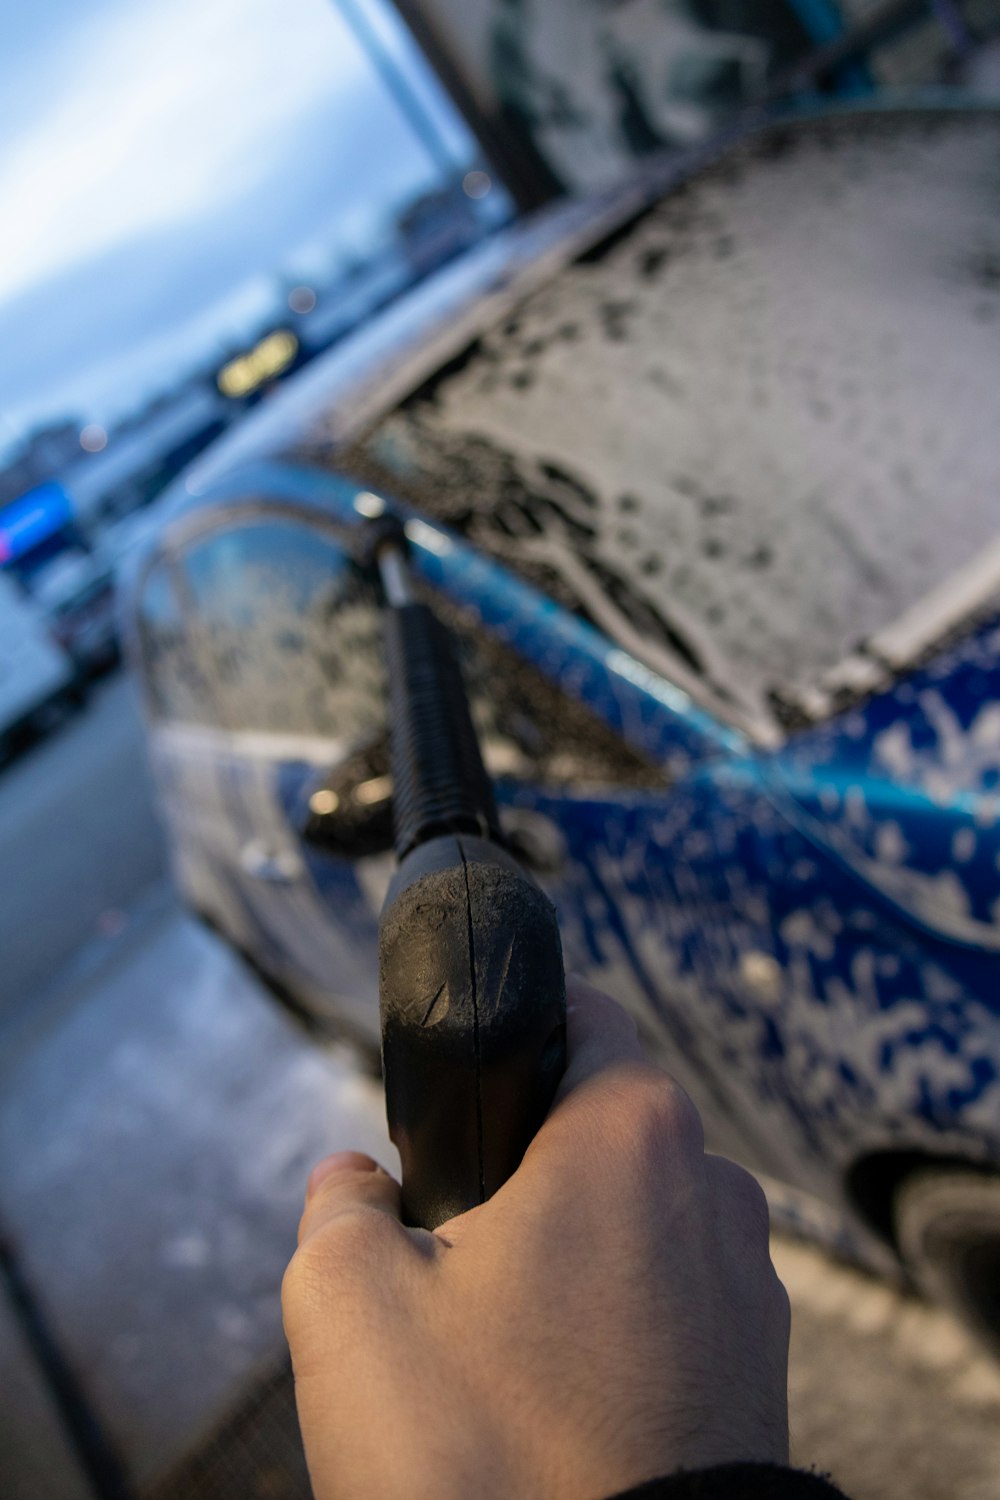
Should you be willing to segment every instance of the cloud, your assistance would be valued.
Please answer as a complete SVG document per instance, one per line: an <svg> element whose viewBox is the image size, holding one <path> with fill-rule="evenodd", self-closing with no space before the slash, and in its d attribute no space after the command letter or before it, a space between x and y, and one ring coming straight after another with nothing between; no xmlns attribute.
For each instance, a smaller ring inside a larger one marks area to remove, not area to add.
<svg viewBox="0 0 1000 1500"><path fill-rule="evenodd" d="M46 107L0 156L0 190L5 226L0 245L0 298L39 281L73 259L90 255L138 231L196 215L225 197L237 197L259 172L253 143L266 150L269 138L319 97L356 93L368 69L358 48L327 0L296 0L291 6L264 0L157 0L156 5L121 5L101 11L86 25L72 28L45 60L46 69L61 80L55 93L36 89ZM66 80L66 53L75 59L72 77Z"/></svg>
<svg viewBox="0 0 1000 1500"><path fill-rule="evenodd" d="M390 203L428 183L431 162L329 0L106 0L100 9L54 0L34 0L35 26L0 18L0 201L5 205L0 250L0 403L13 427L70 410L102 420L140 401L261 315L275 273L305 242L367 235ZM394 53L426 92L412 44L386 10L381 22ZM457 156L469 152L469 138L445 102L429 103Z"/></svg>
<svg viewBox="0 0 1000 1500"><path fill-rule="evenodd" d="M413 136L404 134L371 87L356 96L323 98L269 137L265 148L251 155L259 176L243 179L240 194L205 204L197 217L143 227L62 265L0 306L0 345L9 355L0 366L0 404L17 425L66 411L104 421L169 382L200 359L210 358L229 340L245 336L276 302L278 274L299 249L322 238L329 244L371 241L388 206L430 181L430 168Z"/></svg>

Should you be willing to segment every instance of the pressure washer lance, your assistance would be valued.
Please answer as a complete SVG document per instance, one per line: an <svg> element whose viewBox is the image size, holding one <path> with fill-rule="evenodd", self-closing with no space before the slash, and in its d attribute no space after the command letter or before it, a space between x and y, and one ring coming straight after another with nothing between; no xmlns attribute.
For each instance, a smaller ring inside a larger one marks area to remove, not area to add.
<svg viewBox="0 0 1000 1500"><path fill-rule="evenodd" d="M561 944L553 906L505 846L451 637L430 608L412 593L406 535L398 517L386 514L368 524L366 554L381 579L390 710L395 846L398 863L380 918L379 950L382 1057L390 1135L401 1154L404 1219L411 1225L432 1228L489 1198L514 1172L547 1111L565 1066L565 988Z"/></svg>

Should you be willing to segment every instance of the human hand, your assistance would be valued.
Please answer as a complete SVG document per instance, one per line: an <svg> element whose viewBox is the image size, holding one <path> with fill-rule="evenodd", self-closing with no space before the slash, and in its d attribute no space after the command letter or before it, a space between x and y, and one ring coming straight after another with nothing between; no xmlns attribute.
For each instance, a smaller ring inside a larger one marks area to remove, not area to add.
<svg viewBox="0 0 1000 1500"><path fill-rule="evenodd" d="M367 1157L345 1152L319 1163L310 1180L298 1247L282 1287L285 1324L294 1363L298 1409L316 1500L511 1500L597 1500L672 1471L738 1461L787 1462L788 1300L769 1260L767 1207L759 1186L741 1167L704 1152L700 1116L677 1084L644 1062L634 1024L616 1002L579 983L570 992L568 1068L555 1103L515 1174L492 1199L430 1232L401 1226L397 1182Z"/></svg>

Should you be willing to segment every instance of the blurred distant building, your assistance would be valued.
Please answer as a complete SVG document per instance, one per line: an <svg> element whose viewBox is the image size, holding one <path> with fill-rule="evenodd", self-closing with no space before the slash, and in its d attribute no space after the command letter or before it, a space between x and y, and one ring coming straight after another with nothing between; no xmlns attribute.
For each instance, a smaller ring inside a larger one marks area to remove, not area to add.
<svg viewBox="0 0 1000 1500"><path fill-rule="evenodd" d="M80 438L88 430L72 420L55 424L35 432L0 473L0 517L7 508L38 492L46 497L46 514L53 511L47 500L58 493L68 495L75 519L85 526L123 515L152 499L161 489L228 425L232 413L219 394L206 384L197 383L177 394L158 399L144 414L113 431L98 451L87 451Z"/></svg>
<svg viewBox="0 0 1000 1500"><path fill-rule="evenodd" d="M26 491L16 499L0 506L0 569L15 576L30 587L34 578L61 553L85 551L87 545L69 494L58 481L48 480Z"/></svg>
<svg viewBox="0 0 1000 1500"><path fill-rule="evenodd" d="M80 425L72 421L61 421L36 430L15 453L9 462L0 472L0 507L30 489L48 480L80 456Z"/></svg>
<svg viewBox="0 0 1000 1500"><path fill-rule="evenodd" d="M121 516L149 501L227 426L232 414L223 398L207 384L192 385L170 401L161 403L139 423L112 435L106 448L95 454L82 454L77 446L75 461L58 474L71 497L77 514L85 523Z"/></svg>
<svg viewBox="0 0 1000 1500"><path fill-rule="evenodd" d="M356 266L318 294L315 307L293 321L305 357L311 357L329 347L402 291L412 281L412 273L404 257L393 247L370 257L365 266Z"/></svg>
<svg viewBox="0 0 1000 1500"><path fill-rule="evenodd" d="M479 240L484 232L476 202L463 190L462 181L458 180L422 194L407 205L398 217L396 226L399 244L412 277L416 279L447 262Z"/></svg>

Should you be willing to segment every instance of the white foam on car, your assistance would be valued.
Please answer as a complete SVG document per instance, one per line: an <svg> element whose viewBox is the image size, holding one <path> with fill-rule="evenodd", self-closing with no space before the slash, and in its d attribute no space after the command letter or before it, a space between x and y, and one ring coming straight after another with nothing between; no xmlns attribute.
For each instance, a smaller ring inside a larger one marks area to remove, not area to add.
<svg viewBox="0 0 1000 1500"><path fill-rule="evenodd" d="M832 703L829 677L867 641L896 670L976 596L996 590L1000 486L1000 116L990 111L850 115L765 134L673 194L602 254L568 267L484 339L463 365L373 429L364 448L446 522L463 509L471 539L516 566L542 564L619 643L689 688L691 666L602 589L599 568L614 570L638 604L653 604L702 661L701 699L764 731L781 699L821 715ZM495 524L501 498L519 488L539 509L545 526L512 535ZM543 508L549 496L570 513L568 525ZM961 589L948 581L966 569Z"/></svg>

